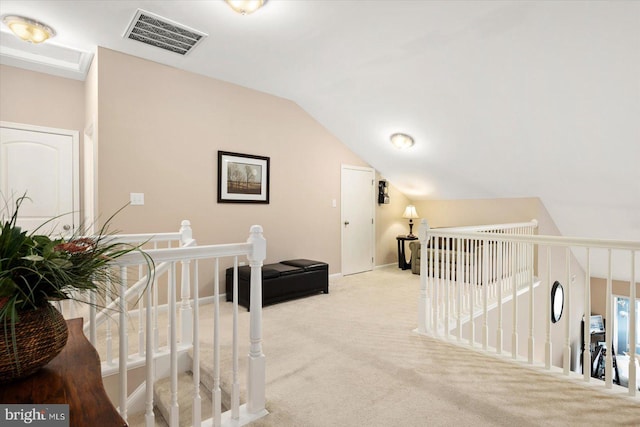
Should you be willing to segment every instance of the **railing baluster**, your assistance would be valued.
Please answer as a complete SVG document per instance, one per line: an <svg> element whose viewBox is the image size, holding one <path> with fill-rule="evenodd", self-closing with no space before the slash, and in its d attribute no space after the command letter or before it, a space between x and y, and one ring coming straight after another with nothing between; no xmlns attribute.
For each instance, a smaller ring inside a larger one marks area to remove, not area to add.
<svg viewBox="0 0 640 427"><path fill-rule="evenodd" d="M475 303L477 283L477 267L478 261L477 257L478 247L478 241L473 239L472 244L472 249L471 270L472 274L471 279L470 306L470 329L469 327L470 334L469 343L472 348L475 343Z"/></svg>
<svg viewBox="0 0 640 427"><path fill-rule="evenodd" d="M170 389L170 418L169 425L172 427L177 427L179 424L178 386L178 369L177 358L178 354L177 337L176 295L176 269L177 265L176 261L172 261L170 269L169 292L168 298L169 306L169 332L170 354L170 376L171 380Z"/></svg>
<svg viewBox="0 0 640 427"><path fill-rule="evenodd" d="M213 344L214 348L213 375L213 385L212 396L213 400L212 411L213 426L217 427L221 426L221 399L220 376L220 315L219 292L219 260L217 257L215 260L214 287L214 313ZM234 268L233 275L237 278L237 268Z"/></svg>
<svg viewBox="0 0 640 427"><path fill-rule="evenodd" d="M512 303L513 309L512 316L512 358L516 359L518 355L518 331L517 327L518 323L517 319L518 315L518 304L517 300L518 282L518 261L520 257L519 252L519 244L513 242L512 247L511 261L512 259L512 274L511 278L512 284Z"/></svg>
<svg viewBox="0 0 640 427"><path fill-rule="evenodd" d="M456 318L457 340L461 342L462 336L462 319L464 284L462 276L463 266L463 256L462 247L463 239L458 238L456 241L456 274L455 279L457 295L456 293L457 301Z"/></svg>
<svg viewBox="0 0 640 427"><path fill-rule="evenodd" d="M628 388L630 396L635 396L638 388L637 379L636 358L638 358L636 351L636 346L637 328L638 324L636 316L636 299L637 295L636 290L635 267L635 251L631 250L630 253L631 258L630 269L630 291L629 324L629 345L631 357L629 359L629 373Z"/></svg>
<svg viewBox="0 0 640 427"><path fill-rule="evenodd" d="M433 253L434 274L433 298L432 302L433 320L433 332L435 336L439 336L439 291L441 271L441 266L439 260L440 253L439 248L440 238L436 238L434 241Z"/></svg>
<svg viewBox="0 0 640 427"><path fill-rule="evenodd" d="M567 247L565 251L565 261L566 283L565 297L566 313L562 313L565 320L565 343L563 355L563 372L565 375L569 375L571 358L571 349L570 345L571 341L570 329L571 309L571 270L570 266L571 258L571 252L570 247Z"/></svg>
<svg viewBox="0 0 640 427"><path fill-rule="evenodd" d="M612 330L613 332L615 320L612 311L612 250L608 248L608 264L606 288L606 301L605 318L607 323L605 330L605 346L606 350L605 365L605 386L608 390L612 388L613 380L613 346L612 348L613 341Z"/></svg>
<svg viewBox="0 0 640 427"><path fill-rule="evenodd" d="M238 370L238 291L238 278L237 274L234 274L233 287L234 300L233 301L233 317L232 340L232 380L231 403L231 409L232 413L231 418L235 420L239 419L239 393ZM236 255L234 258L234 272L237 272L238 266L238 259Z"/></svg>
<svg viewBox="0 0 640 427"><path fill-rule="evenodd" d="M529 286L529 328L528 351L528 363L533 365L534 361L534 296L535 298L534 289L534 273L533 269L534 257L534 244L527 244L528 258L527 266Z"/></svg>
<svg viewBox="0 0 640 427"><path fill-rule="evenodd" d="M420 252L420 286L418 308L418 333L422 334L426 334L427 330L428 317L428 308L427 283L429 274L428 269L427 247L429 239L429 227L426 220L422 218L419 230Z"/></svg>
<svg viewBox="0 0 640 427"><path fill-rule="evenodd" d="M199 291L198 268L198 260L195 260L194 265L193 295L194 299L192 324L193 326L193 365L192 369L193 375L193 380L194 394L192 408L192 425L195 427L201 427L201 406L200 383L200 351L199 328L200 324L199 317Z"/></svg>
<svg viewBox="0 0 640 427"><path fill-rule="evenodd" d="M446 238L444 244L444 304L444 334L445 338L448 338L450 334L450 278L451 267L450 262L451 262L450 253L450 239Z"/></svg>
<svg viewBox="0 0 640 427"><path fill-rule="evenodd" d="M152 331L152 294L150 289L147 289L144 295L145 297L146 308L145 313L145 332L146 344L145 371L146 375L145 386L145 427L155 427L155 415L153 409L154 405L153 394L153 387L155 379L154 371L153 344L154 346ZM151 274L151 267L149 267L147 274Z"/></svg>
<svg viewBox="0 0 640 427"><path fill-rule="evenodd" d="M106 363L113 366L113 352L112 321L111 316L107 316L106 325ZM111 296L113 283L109 277L106 279L105 302L107 307L111 304L112 300Z"/></svg>
<svg viewBox="0 0 640 427"><path fill-rule="evenodd" d="M145 341L145 336L143 327L144 309L143 298L145 290L142 287L138 294L138 353L140 357L144 357ZM142 278L143 274L142 265L138 265L138 279Z"/></svg>
<svg viewBox="0 0 640 427"><path fill-rule="evenodd" d="M545 353L545 367L548 371L551 369L552 359L551 326L551 306L552 302L550 297L546 297L546 318L545 322L546 328ZM547 246L546 257L547 270L546 283L546 295L551 296L551 246ZM584 365L589 367L590 364Z"/></svg>
<svg viewBox="0 0 640 427"><path fill-rule="evenodd" d="M482 342L483 350L488 350L488 292L489 282L490 250L490 240L483 240L482 270L483 315Z"/></svg>
<svg viewBox="0 0 640 427"><path fill-rule="evenodd" d="M90 341L92 346L96 347L97 341L96 313L97 309L97 292L97 290L90 291L90 304L89 311L90 333Z"/></svg>
<svg viewBox="0 0 640 427"><path fill-rule="evenodd" d="M193 340L193 325L192 323L193 313L190 301L190 275L189 273L190 263L187 259L186 260L181 261L181 294L180 315L181 325L180 340L181 344L190 344Z"/></svg>
<svg viewBox="0 0 640 427"><path fill-rule="evenodd" d="M590 337L590 324L591 302L591 275L590 271L591 267L590 258L590 248L586 247L586 261L584 303L585 311L583 329L584 344L583 355L583 377L585 382L590 382L592 366L591 361L591 352L590 345L586 338L586 337Z"/></svg>
<svg viewBox="0 0 640 427"><path fill-rule="evenodd" d="M128 348L127 311L127 303L124 296L126 292L127 280L127 270L125 266L120 269L120 289L119 291L121 296L119 302L119 389L119 412L123 419L127 422L127 368Z"/></svg>
<svg viewBox="0 0 640 427"><path fill-rule="evenodd" d="M498 281L497 290L497 308L498 312L497 314L498 320L497 320L496 343L496 353L501 355L503 346L503 305L502 300L504 269L503 259L504 255L504 245L502 241L500 241L497 246L498 253L497 260Z"/></svg>

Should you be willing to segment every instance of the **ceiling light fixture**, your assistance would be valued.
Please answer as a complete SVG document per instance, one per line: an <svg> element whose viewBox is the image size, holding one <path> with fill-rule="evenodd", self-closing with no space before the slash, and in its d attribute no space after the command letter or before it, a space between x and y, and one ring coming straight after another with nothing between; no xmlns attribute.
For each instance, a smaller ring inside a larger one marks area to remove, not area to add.
<svg viewBox="0 0 640 427"><path fill-rule="evenodd" d="M391 143L397 148L400 149L404 149L409 148L414 145L414 139L410 135L402 133L395 133L390 136Z"/></svg>
<svg viewBox="0 0 640 427"><path fill-rule="evenodd" d="M268 0L224 0L234 11L243 15L251 14L263 6Z"/></svg>
<svg viewBox="0 0 640 427"><path fill-rule="evenodd" d="M49 26L41 22L21 16L13 15L5 15L2 20L16 36L25 41L36 44L43 42L50 38L55 36L56 32Z"/></svg>

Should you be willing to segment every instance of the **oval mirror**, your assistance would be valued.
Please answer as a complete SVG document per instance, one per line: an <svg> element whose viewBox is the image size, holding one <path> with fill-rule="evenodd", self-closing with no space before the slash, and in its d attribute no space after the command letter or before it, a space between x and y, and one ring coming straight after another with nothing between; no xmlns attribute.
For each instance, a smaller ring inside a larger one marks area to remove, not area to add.
<svg viewBox="0 0 640 427"><path fill-rule="evenodd" d="M563 312L564 298L564 293L563 286L557 281L555 281L552 287L551 292L551 320L554 324L559 321L561 317Z"/></svg>

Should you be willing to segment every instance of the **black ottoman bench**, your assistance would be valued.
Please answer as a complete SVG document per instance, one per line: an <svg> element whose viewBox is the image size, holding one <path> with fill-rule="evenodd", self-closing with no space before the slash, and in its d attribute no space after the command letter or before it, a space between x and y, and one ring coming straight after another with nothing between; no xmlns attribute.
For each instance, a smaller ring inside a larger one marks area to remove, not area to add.
<svg viewBox="0 0 640 427"><path fill-rule="evenodd" d="M265 306L279 302L321 292L328 293L328 264L323 262L305 259L295 259L272 264L262 265L262 305ZM250 308L250 284L251 270L249 266L240 266L238 270L238 303L248 309ZM226 273L226 301L233 301L233 268L227 268Z"/></svg>

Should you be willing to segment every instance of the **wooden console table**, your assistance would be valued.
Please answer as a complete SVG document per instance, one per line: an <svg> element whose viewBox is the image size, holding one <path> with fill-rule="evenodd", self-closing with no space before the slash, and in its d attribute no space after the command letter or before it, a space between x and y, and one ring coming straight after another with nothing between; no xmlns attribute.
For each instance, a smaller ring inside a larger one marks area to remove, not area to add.
<svg viewBox="0 0 640 427"><path fill-rule="evenodd" d="M51 362L31 376L0 387L0 403L9 404L69 404L70 427L103 426L127 426L109 399L103 387L99 357L95 349L86 338L83 332L83 319L67 320L69 335L67 343L61 352Z"/></svg>

